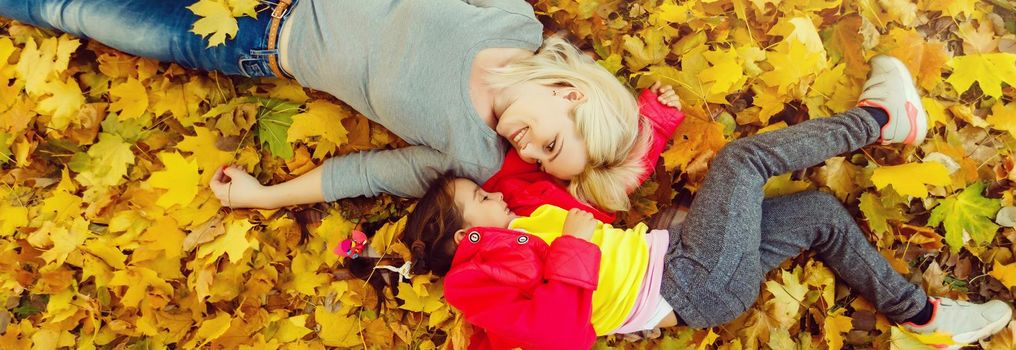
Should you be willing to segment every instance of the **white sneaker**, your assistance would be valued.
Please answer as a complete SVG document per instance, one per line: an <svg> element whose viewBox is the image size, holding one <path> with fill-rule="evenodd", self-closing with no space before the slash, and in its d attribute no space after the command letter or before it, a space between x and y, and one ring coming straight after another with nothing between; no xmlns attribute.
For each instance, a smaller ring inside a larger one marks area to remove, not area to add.
<svg viewBox="0 0 1016 350"><path fill-rule="evenodd" d="M955 343L947 349L959 349L963 346L971 344L988 337L1004 328L1012 318L1012 310L1006 302L999 300L994 300L981 304L976 304L963 301L957 301L947 298L929 298L934 308L931 320L925 325L919 326L909 322L902 324L910 331L924 334L928 333L943 332L950 335Z"/></svg>
<svg viewBox="0 0 1016 350"><path fill-rule="evenodd" d="M871 70L859 99L858 106L878 107L886 110L889 117L888 122L881 130L881 136L879 140L882 144L898 143L911 144L920 144L926 136L928 124L927 115L910 74L905 65L899 60L893 57L885 55L877 55L870 60Z"/></svg>

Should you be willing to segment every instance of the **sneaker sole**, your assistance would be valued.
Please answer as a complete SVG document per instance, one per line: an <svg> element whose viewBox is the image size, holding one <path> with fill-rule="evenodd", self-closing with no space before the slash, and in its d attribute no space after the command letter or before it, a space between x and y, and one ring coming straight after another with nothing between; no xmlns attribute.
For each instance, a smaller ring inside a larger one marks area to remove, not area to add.
<svg viewBox="0 0 1016 350"><path fill-rule="evenodd" d="M916 101L912 104L916 111L914 120L912 120L912 127L916 128L914 138L903 144L911 144L918 145L922 143L926 137L928 125L927 115L922 103L920 97L917 93L917 87L913 85L914 80L910 74L908 68L898 59L894 58L890 61L896 66L898 72L900 72L906 82L910 83L913 89L907 89L907 101Z"/></svg>
<svg viewBox="0 0 1016 350"><path fill-rule="evenodd" d="M955 342L960 343L949 347L948 349L959 349L966 345L972 344L978 341L988 337L996 333L1006 326L1010 321L1012 317L1012 312L1011 309L1007 316L991 323L980 329L973 331L952 336Z"/></svg>

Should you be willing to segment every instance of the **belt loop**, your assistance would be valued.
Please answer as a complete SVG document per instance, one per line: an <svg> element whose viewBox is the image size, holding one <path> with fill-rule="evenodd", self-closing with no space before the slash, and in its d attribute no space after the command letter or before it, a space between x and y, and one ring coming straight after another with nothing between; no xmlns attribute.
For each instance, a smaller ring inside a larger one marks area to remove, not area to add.
<svg viewBox="0 0 1016 350"><path fill-rule="evenodd" d="M276 5L272 12L271 16L275 19L280 19L284 17L289 11L290 5L292 4L292 0L278 0Z"/></svg>

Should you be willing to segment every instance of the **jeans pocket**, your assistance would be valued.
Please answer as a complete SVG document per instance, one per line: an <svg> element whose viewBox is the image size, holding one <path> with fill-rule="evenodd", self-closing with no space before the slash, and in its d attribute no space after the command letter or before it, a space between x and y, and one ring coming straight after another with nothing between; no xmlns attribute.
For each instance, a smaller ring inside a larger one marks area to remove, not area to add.
<svg viewBox="0 0 1016 350"><path fill-rule="evenodd" d="M274 77L274 74L269 66L268 60L267 56L259 56L257 57L246 57L239 59L238 63L240 71L243 76L252 78L263 77Z"/></svg>

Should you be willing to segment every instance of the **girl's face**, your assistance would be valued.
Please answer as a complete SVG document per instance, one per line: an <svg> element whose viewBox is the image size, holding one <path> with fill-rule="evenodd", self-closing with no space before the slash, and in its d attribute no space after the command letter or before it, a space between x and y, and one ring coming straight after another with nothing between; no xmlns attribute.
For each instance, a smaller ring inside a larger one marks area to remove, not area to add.
<svg viewBox="0 0 1016 350"><path fill-rule="evenodd" d="M452 181L453 198L456 206L462 214L467 227L496 227L507 228L510 222L518 216L511 212L499 192L491 193L486 192L470 179L459 178Z"/></svg>
<svg viewBox="0 0 1016 350"><path fill-rule="evenodd" d="M517 98L508 105L499 117L495 130L517 150L523 160L531 164L537 164L541 170L559 179L569 181L582 172L589 161L585 142L576 129L571 111L584 99L584 95L578 90L572 87L554 87L532 83L524 83L514 87Z"/></svg>

